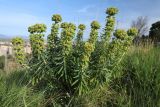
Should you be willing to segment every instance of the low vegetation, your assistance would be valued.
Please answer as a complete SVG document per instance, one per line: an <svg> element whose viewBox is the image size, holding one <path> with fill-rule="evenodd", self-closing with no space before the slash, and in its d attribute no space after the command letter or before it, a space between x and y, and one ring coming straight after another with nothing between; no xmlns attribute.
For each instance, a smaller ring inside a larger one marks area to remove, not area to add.
<svg viewBox="0 0 160 107"><path fill-rule="evenodd" d="M0 56L0 69L3 70L4 70L5 64L5 56Z"/></svg>

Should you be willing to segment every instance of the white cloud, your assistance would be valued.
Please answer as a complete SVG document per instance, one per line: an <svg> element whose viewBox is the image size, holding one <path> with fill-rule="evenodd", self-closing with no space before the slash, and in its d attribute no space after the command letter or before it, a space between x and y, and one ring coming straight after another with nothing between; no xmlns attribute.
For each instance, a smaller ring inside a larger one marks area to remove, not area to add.
<svg viewBox="0 0 160 107"><path fill-rule="evenodd" d="M77 12L82 13L86 13L91 9L95 7L95 5L88 5L78 10Z"/></svg>

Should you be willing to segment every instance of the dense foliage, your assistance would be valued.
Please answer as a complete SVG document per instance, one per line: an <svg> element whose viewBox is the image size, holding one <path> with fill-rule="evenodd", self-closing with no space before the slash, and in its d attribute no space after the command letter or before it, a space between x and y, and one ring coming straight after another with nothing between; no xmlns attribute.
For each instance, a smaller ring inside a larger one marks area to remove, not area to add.
<svg viewBox="0 0 160 107"><path fill-rule="evenodd" d="M156 42L160 42L160 21L153 23L150 29L149 36L152 40L152 41Z"/></svg>
<svg viewBox="0 0 160 107"><path fill-rule="evenodd" d="M0 56L0 69L3 70L4 70L5 64L5 56Z"/></svg>
<svg viewBox="0 0 160 107"><path fill-rule="evenodd" d="M36 24L34 25L29 27L28 30L31 34L30 35L30 45L31 43L32 52L33 60L38 60L41 54L43 53L44 49L44 37L43 39L44 35L43 32L47 31L46 30L46 25L42 24Z"/></svg>
<svg viewBox="0 0 160 107"><path fill-rule="evenodd" d="M13 38L11 42L12 42L13 46L14 54L16 58L18 63L22 65L26 64L25 63L25 59L24 46L24 42L22 38L18 37L14 38Z"/></svg>
<svg viewBox="0 0 160 107"><path fill-rule="evenodd" d="M106 15L107 13L105 28L103 29L103 33L99 36L100 33L99 30L101 26L97 21L93 21L90 26L91 26L91 31L88 40L84 41L83 36L86 26L81 23L78 27L78 31L75 24L66 22L61 23L62 19L60 15L58 14L53 15L52 20L53 22L50 35L48 35L47 40L47 44L45 44L44 39L44 33L46 30L46 26L43 24L36 24L27 28L30 33L30 41L32 52L32 57L27 66L26 71L24 78L27 83L25 87L22 87L22 89L27 87L28 91L22 91L23 94L20 94L20 96L31 95L26 92L32 90L31 93L38 92L43 92L43 95L45 103L43 106L49 107L56 106L75 106L75 104L89 102L86 98L89 98L92 104L93 99L85 96L89 96L89 93L93 98L94 93L98 92L94 106L103 106L116 105L116 101L120 103L117 99L115 100L109 97L118 94L111 94L107 92L109 89L112 80L116 78L118 74L117 72L121 67L121 63L130 46L135 35L137 35L137 29L132 28L127 31L120 29L115 29L115 24L116 20L115 16L118 12L118 8L111 7L106 10ZM13 40L13 44L15 48L15 52L21 52L21 49L17 48L22 46L22 40L17 38ZM98 97L99 98L103 99L103 93L104 95L104 103L98 101ZM27 107L26 102L28 99L21 104ZM21 61L18 56L16 61ZM40 101L39 103L34 103L37 105L41 105ZM110 102L115 101L112 105ZM107 97L105 95L105 94L110 95ZM74 39L75 35L76 37L75 42ZM19 96L18 100L22 98ZM10 107L9 105L5 107ZM32 93L31 96L32 99Z"/></svg>
<svg viewBox="0 0 160 107"><path fill-rule="evenodd" d="M120 81L120 84L118 85L122 86L122 89L126 89L126 92L127 94L130 98L130 106L133 107L159 107L160 105L160 71L160 65L159 67L160 61L160 57L159 53L160 51L159 47L155 48L151 47L146 47L146 46L144 47L139 47L130 52L126 57L123 63L123 69L124 73Z"/></svg>

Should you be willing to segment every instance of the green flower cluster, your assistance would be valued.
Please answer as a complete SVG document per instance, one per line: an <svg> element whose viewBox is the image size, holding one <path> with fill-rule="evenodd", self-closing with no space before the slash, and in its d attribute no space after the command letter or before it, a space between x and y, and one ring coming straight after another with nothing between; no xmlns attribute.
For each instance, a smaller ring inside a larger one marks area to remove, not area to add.
<svg viewBox="0 0 160 107"><path fill-rule="evenodd" d="M102 34L100 39L98 39L99 30L101 26L97 21L93 21L90 26L91 26L91 30L88 41L83 41L83 36L86 26L82 24L79 25L76 39L74 45L73 39L76 33L76 26L72 23L67 23L65 22L61 23L62 19L60 15L58 14L53 15L52 20L54 23L52 24L51 33L48 37L47 42L48 47L46 51L44 48L44 34L42 33L46 31L46 26L43 24L37 24L29 27L28 30L30 33L30 41L32 52L33 59L39 59L39 56L42 60L38 60L37 66L32 66L32 62L30 65L31 70L31 74L37 74L34 80L34 75L32 80L38 81L35 83L39 86L41 85L38 83L44 83L47 94L52 95L54 91L58 90L64 96L60 98L65 102L71 101L70 97L73 98L73 95L81 95L84 93L88 92L88 89L93 89L97 86L100 87L104 85L104 84L108 84L109 77L114 75L115 68L117 68L123 57L129 48L132 43L133 37L137 35L137 29L132 28L127 31L119 29L115 30L115 16L118 12L118 8L111 7L106 10L106 15L107 13L105 28L103 29L104 33ZM16 40L16 43L13 42L19 52L22 48L22 40ZM60 38L59 35L59 30L61 30ZM36 64L37 62L32 61ZM41 55L44 57L40 57ZM111 37L114 36L114 38ZM45 54L42 53L45 52ZM22 61L19 62L22 63Z"/></svg>
<svg viewBox="0 0 160 107"><path fill-rule="evenodd" d="M107 68L115 68L119 63L129 48L129 47L132 43L133 37L137 35L138 31L136 30L138 29L133 28L129 29L126 33L126 31L121 29L117 29L114 33L114 36L117 38L113 40L109 46L108 50L109 50L107 54L108 54L108 58L110 62L110 67Z"/></svg>
<svg viewBox="0 0 160 107"><path fill-rule="evenodd" d="M54 16L53 14L52 21L55 21L53 22L58 23L62 22L62 18L61 15L57 14L55 14Z"/></svg>
<svg viewBox="0 0 160 107"><path fill-rule="evenodd" d="M94 20L91 24L91 28L95 30L100 29L100 25L99 22L95 21Z"/></svg>
<svg viewBox="0 0 160 107"><path fill-rule="evenodd" d="M80 24L78 27L79 31L78 29L77 38L77 43L78 45L80 41L82 41L83 34L85 29L86 29L86 26L84 24Z"/></svg>
<svg viewBox="0 0 160 107"><path fill-rule="evenodd" d="M30 35L30 41L32 52L32 54L33 58L38 59L40 55L41 55L44 50L44 37L43 39L44 35L43 32L47 31L46 30L46 25L42 24L36 24L34 25L29 27L28 30L31 34Z"/></svg>
<svg viewBox="0 0 160 107"><path fill-rule="evenodd" d="M99 56L97 56L98 63L96 60L96 62L98 67L97 67L101 72L103 68L104 70L105 63L107 59L107 57L106 59L108 49L110 42L112 34L114 30L115 24L115 16L118 12L118 9L113 7L109 8L107 8L106 13L108 16L106 18L106 24L104 30L104 32L101 37L102 41L101 40L100 45L101 49L98 49L97 52L99 52Z"/></svg>
<svg viewBox="0 0 160 107"><path fill-rule="evenodd" d="M137 30L136 28L132 28L127 31L128 36L133 36L131 37L137 36L138 31Z"/></svg>
<svg viewBox="0 0 160 107"><path fill-rule="evenodd" d="M70 23L67 23L65 22L61 24L61 28L63 28L61 35L61 43L60 43L63 49L62 48L62 53L64 56L68 56L72 48L72 40L75 34L76 26L74 24Z"/></svg>
<svg viewBox="0 0 160 107"><path fill-rule="evenodd" d="M95 48L95 44L97 40L98 36L98 29L100 29L100 25L97 21L93 21L91 24L91 30L90 37L88 41L89 42L93 44Z"/></svg>
<svg viewBox="0 0 160 107"><path fill-rule="evenodd" d="M113 16L118 13L118 9L114 7L111 7L106 10L106 14L110 15L108 16Z"/></svg>
<svg viewBox="0 0 160 107"><path fill-rule="evenodd" d="M47 28L46 25L42 24L36 24L32 26L31 25L28 29L28 33L29 32L32 34L37 33L41 33L45 32Z"/></svg>
<svg viewBox="0 0 160 107"><path fill-rule="evenodd" d="M48 48L51 52L52 50L56 45L58 41L58 37L60 25L59 24L62 20L62 19L61 15L57 14L55 14L54 16L53 14L52 21L54 21L53 25L52 23L51 33L48 37L47 39L48 41L47 40L48 44L47 43L48 47Z"/></svg>
<svg viewBox="0 0 160 107"><path fill-rule="evenodd" d="M108 14L106 21L106 25L104 29L104 34L102 35L102 39L104 42L105 40L104 45L107 45L109 43L113 30L114 32L115 20L115 16L118 12L118 9L113 7L110 7L112 8L108 8L106 11L106 14Z"/></svg>
<svg viewBox="0 0 160 107"><path fill-rule="evenodd" d="M21 65L25 65L25 58L24 47L24 43L23 39L19 37L14 37L16 38L13 38L11 42L12 42L14 52L15 58L16 56L17 62Z"/></svg>
<svg viewBox="0 0 160 107"><path fill-rule="evenodd" d="M76 46L75 50L76 54L75 52L76 56L78 56L79 57L81 53L82 49L83 39L84 29L85 31L86 27L84 24L80 24L78 27L78 32L77 33L75 46Z"/></svg>
<svg viewBox="0 0 160 107"><path fill-rule="evenodd" d="M91 42L87 42L85 43L83 48L84 48L82 59L83 64L86 65L88 64L89 60L89 58L92 51L93 53L94 47L93 49L93 44L89 43Z"/></svg>
<svg viewBox="0 0 160 107"><path fill-rule="evenodd" d="M98 36L98 29L100 29L100 25L97 21L93 21L91 24L91 29L90 36L89 40L85 43L83 49L84 49L82 55L82 69L86 69L89 63L89 61L91 54L94 50L95 48L95 44L97 40Z"/></svg>
<svg viewBox="0 0 160 107"><path fill-rule="evenodd" d="M96 83L95 85L100 83L101 84L107 81L109 77L110 74L111 76L113 72L110 71L115 71L112 69L115 69L118 64L119 66L119 63L125 54L132 42L134 36L136 35L137 31L135 28L130 29L126 32L125 30L117 29L114 33L115 21L115 16L118 12L118 9L113 7L106 9L106 14L108 14L106 21L106 24L104 30L104 34L102 34L101 39L101 40L97 42L95 51L94 52L91 58L90 67L91 70L92 68L92 71L97 71L92 74L94 76L91 78L95 78L94 84L95 83ZM113 34L115 38L113 39L112 40L112 36ZM97 74L98 72L98 76ZM97 81L98 79L98 83Z"/></svg>
<svg viewBox="0 0 160 107"><path fill-rule="evenodd" d="M87 27L83 24L81 24L77 27L81 30L84 31L86 28Z"/></svg>
<svg viewBox="0 0 160 107"><path fill-rule="evenodd" d="M128 36L126 31L121 29L119 29L114 32L114 36L118 39L124 40L122 39L124 39Z"/></svg>

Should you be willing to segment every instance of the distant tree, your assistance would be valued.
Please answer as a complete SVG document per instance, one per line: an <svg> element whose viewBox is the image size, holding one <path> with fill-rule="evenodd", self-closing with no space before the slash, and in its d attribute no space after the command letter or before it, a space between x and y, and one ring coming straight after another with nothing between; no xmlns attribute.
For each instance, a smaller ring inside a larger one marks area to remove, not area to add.
<svg viewBox="0 0 160 107"><path fill-rule="evenodd" d="M146 34L148 31L148 18L143 16L139 16L136 20L132 21L131 27L137 28L138 32L137 36L141 37L141 36Z"/></svg>
<svg viewBox="0 0 160 107"><path fill-rule="evenodd" d="M149 39L150 38L155 42L160 42L160 21L153 23L150 29L149 35Z"/></svg>
<svg viewBox="0 0 160 107"><path fill-rule="evenodd" d="M132 21L131 26L132 27L137 29L138 31L137 35L136 36L133 41L135 45L136 44L139 44L141 41L141 37L147 33L148 31L148 18L143 16L139 16L137 19Z"/></svg>

